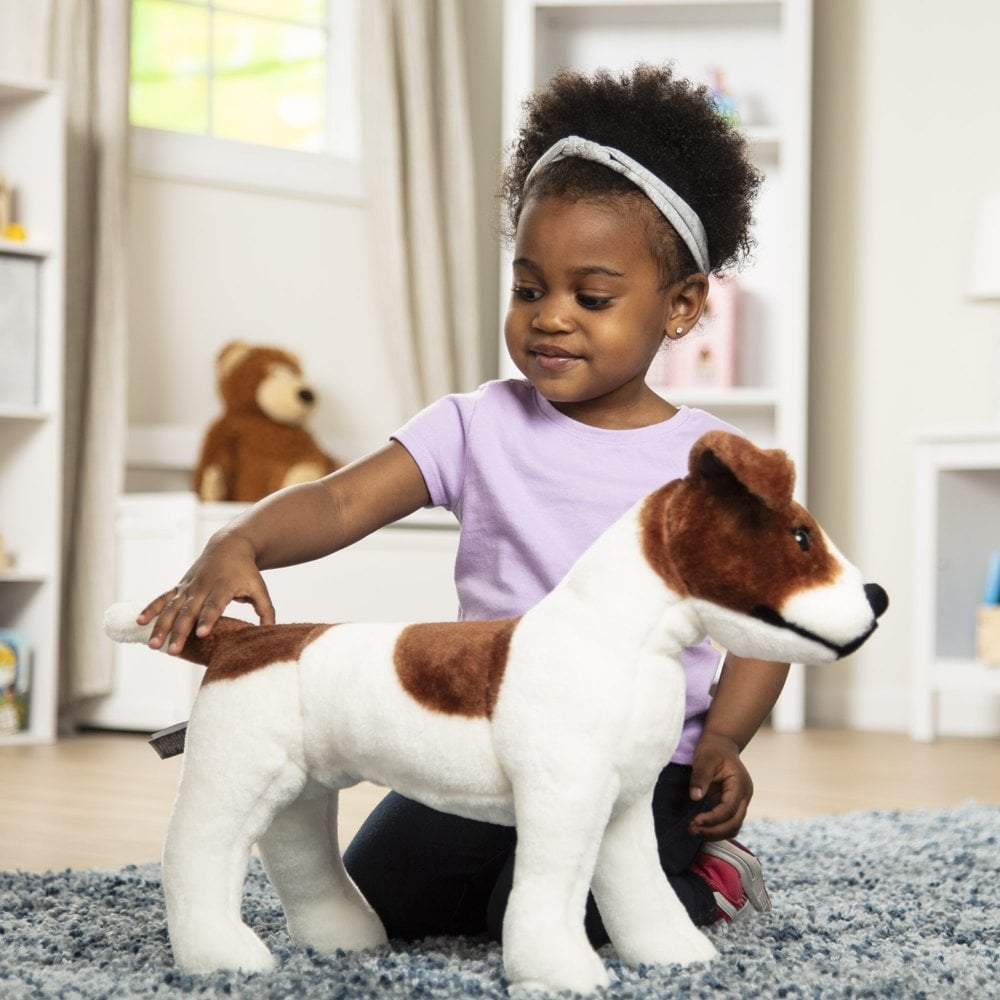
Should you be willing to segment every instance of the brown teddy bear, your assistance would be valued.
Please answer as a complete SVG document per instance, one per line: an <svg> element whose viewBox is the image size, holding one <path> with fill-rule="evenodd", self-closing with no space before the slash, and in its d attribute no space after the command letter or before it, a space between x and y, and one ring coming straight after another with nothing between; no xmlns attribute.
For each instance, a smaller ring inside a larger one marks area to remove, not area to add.
<svg viewBox="0 0 1000 1000"><path fill-rule="evenodd" d="M314 480L338 468L340 464L322 450L302 425L315 404L315 395L305 382L299 360L295 355L279 348L234 341L222 348L216 359L217 382L225 413L208 428L194 475L194 488L202 500L253 502L285 486Z"/></svg>

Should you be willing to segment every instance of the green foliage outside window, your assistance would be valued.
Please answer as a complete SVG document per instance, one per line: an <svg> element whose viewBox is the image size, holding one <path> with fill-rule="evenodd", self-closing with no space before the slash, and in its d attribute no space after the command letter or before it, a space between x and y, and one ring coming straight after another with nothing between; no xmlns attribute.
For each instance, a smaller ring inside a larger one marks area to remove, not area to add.
<svg viewBox="0 0 1000 1000"><path fill-rule="evenodd" d="M325 0L133 0L130 100L130 117L133 125L210 135L228 139L301 150L324 149L327 94L328 11Z"/></svg>

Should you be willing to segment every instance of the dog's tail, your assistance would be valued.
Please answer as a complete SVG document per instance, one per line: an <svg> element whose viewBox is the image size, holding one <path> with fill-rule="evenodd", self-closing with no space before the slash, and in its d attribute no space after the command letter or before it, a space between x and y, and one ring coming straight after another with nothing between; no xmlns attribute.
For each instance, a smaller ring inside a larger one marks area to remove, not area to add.
<svg viewBox="0 0 1000 1000"><path fill-rule="evenodd" d="M143 606L133 602L119 602L108 608L104 616L104 632L114 641L122 643L148 643L153 630L152 622L144 626L138 624L136 620ZM179 655L184 659L207 667L217 644L217 640L231 632L254 627L252 623L223 616L215 624L209 637L200 638L191 633Z"/></svg>

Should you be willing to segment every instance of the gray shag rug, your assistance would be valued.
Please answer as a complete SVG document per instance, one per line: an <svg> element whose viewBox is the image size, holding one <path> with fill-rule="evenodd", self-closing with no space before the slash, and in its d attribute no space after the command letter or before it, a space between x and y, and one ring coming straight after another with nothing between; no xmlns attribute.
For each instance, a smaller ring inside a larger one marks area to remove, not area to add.
<svg viewBox="0 0 1000 1000"><path fill-rule="evenodd" d="M859 813L807 821L757 821L746 824L742 838L762 857L774 912L710 930L721 956L710 965L627 969L608 947L602 953L618 981L601 995L612 1000L679 998L933 998L1000 997L1000 806L971 804L949 811ZM113 872L67 871L43 874L0 872L0 996L7 1000L56 997L71 1000L118 997L359 998L506 997L499 946L482 941L447 938L326 957L290 946L276 896L256 864L248 881L244 914L276 954L279 968L269 975L185 975L174 968L168 946L158 866L146 865Z"/></svg>

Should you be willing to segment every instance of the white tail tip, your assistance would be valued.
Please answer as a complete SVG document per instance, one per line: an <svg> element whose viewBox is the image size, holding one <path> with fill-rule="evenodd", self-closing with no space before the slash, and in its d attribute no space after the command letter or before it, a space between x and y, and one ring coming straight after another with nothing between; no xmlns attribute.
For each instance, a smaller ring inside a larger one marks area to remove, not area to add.
<svg viewBox="0 0 1000 1000"><path fill-rule="evenodd" d="M118 642L129 643L147 643L152 633L153 626L152 622L144 626L137 625L136 618L142 609L143 605L133 602L121 602L113 605L106 610L104 617L104 631L112 639Z"/></svg>

